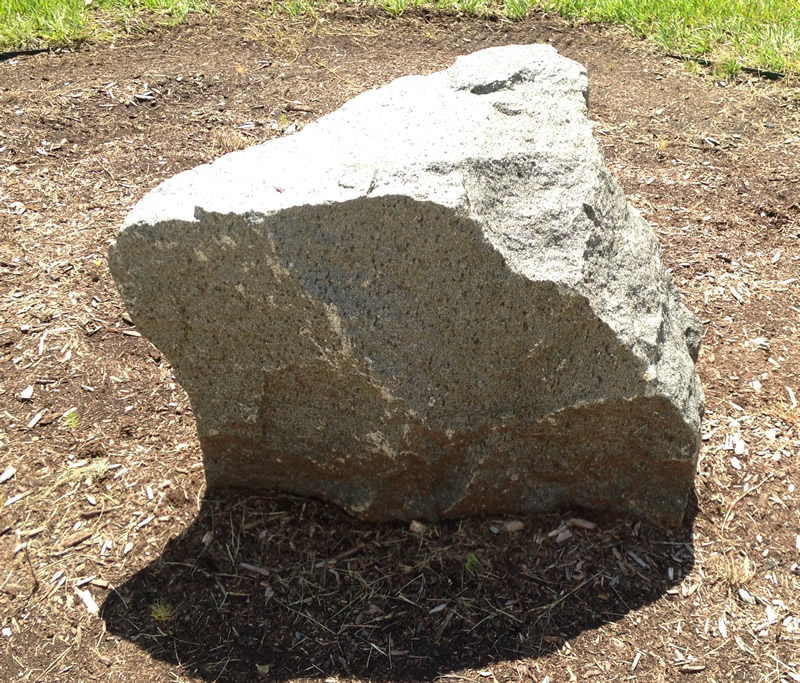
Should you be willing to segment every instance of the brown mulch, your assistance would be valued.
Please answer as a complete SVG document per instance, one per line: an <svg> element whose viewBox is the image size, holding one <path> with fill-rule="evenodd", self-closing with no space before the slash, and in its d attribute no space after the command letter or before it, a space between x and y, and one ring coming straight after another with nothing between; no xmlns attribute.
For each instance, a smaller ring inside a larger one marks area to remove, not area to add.
<svg viewBox="0 0 800 683"><path fill-rule="evenodd" d="M5 681L255 681L288 679L418 681L673 681L687 676L709 681L800 681L800 406L800 92L796 82L718 81L702 70L696 74L618 29L573 25L539 14L515 24L416 11L394 20L377 11L352 8L314 18L262 17L251 0L172 29L121 42L0 61L0 674ZM492 45L548 41L589 68L592 116L610 167L634 204L654 226L683 299L707 326L699 366L708 401L694 504L683 530L668 532L579 510L541 518L473 519L428 526L368 525L318 501L231 491L205 495L190 406L168 365L128 321L106 266L106 246L131 205L163 179L232 150L289 133L364 90L402 75L443 69L458 55Z"/></svg>

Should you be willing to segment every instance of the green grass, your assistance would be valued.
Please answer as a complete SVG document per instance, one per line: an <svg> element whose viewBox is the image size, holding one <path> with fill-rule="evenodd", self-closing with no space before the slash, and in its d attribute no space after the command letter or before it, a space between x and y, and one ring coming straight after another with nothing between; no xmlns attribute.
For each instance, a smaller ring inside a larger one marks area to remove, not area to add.
<svg viewBox="0 0 800 683"><path fill-rule="evenodd" d="M742 66L785 72L800 73L800 3L796 0L542 0L539 4L546 10L555 11L570 19L617 23L627 27L636 35L648 38L665 51L693 57L703 57L721 65L725 73L733 74Z"/></svg>
<svg viewBox="0 0 800 683"><path fill-rule="evenodd" d="M152 21L162 24L171 24L183 21L189 12L210 10L210 3L203 0L0 0L0 50L8 50L68 45L91 38L111 39L120 33L140 31Z"/></svg>
<svg viewBox="0 0 800 683"><path fill-rule="evenodd" d="M616 23L626 27L636 35L651 40L666 52L707 59L715 63L715 74L735 75L742 66L796 74L800 73L800 0L339 0L343 4L368 4L382 6L387 13L397 17L412 8L424 5L468 15L497 16L509 20L523 18L533 7L558 13L570 20ZM64 44L92 37L113 37L115 31L135 31L143 25L143 17L157 16L162 24L182 21L188 12L209 10L211 0L92 0L86 7L86 0L0 0L0 49ZM271 15L316 15L321 11L336 9L336 0L264 0L260 10ZM223 6L228 0L219 0Z"/></svg>

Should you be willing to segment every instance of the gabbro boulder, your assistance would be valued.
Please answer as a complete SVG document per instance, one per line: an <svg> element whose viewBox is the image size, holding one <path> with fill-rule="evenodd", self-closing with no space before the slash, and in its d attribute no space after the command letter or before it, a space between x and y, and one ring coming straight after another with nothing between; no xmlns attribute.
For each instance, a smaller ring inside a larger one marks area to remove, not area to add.
<svg viewBox="0 0 800 683"><path fill-rule="evenodd" d="M135 325L169 358L194 407L208 485L278 489L332 500L364 520L435 519L484 513L544 512L571 505L626 513L657 522L680 523L694 479L704 398L694 367L700 343L700 324L682 305L661 261L658 240L609 175L587 116L587 77L583 68L544 45L490 48L459 59L444 72L401 79L361 95L296 134L238 152L166 180L134 208L110 250L111 270Z"/></svg>

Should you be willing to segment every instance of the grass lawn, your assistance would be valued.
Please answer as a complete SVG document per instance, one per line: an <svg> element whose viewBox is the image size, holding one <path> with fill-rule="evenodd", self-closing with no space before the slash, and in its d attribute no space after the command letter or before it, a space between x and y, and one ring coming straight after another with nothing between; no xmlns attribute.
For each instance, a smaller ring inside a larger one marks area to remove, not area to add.
<svg viewBox="0 0 800 683"><path fill-rule="evenodd" d="M534 7L558 13L570 19L614 23L628 27L635 35L650 39L665 51L692 57L703 57L723 66L725 72L733 75L743 66L781 72L800 73L800 3L796 0L436 0L435 4L462 12L483 14L495 12L510 19L518 18ZM414 4L434 4L429 0L381 0L388 11L397 13ZM304 2L308 0L287 0L291 2Z"/></svg>
<svg viewBox="0 0 800 683"><path fill-rule="evenodd" d="M206 0L0 0L0 50L8 50L67 45L90 38L108 39L121 32L133 32L144 25L142 18L149 15L162 23L170 24L182 21L189 12L206 10L211 7Z"/></svg>
<svg viewBox="0 0 800 683"><path fill-rule="evenodd" d="M742 66L795 74L800 73L800 8L797 0L364 0L383 7L390 14L399 15L408 9L422 5L434 5L446 10L477 16L493 14L511 20L522 18L530 9L537 8L559 13L570 19L617 23L627 27L636 35L650 39L666 52L709 59L724 73L735 75ZM164 23L180 22L191 11L210 10L209 0L0 0L0 49L66 44L88 38L109 38L121 31L130 32L143 25L142 17L155 15ZM263 3L266 12L302 15L335 8L337 0L271 0Z"/></svg>
<svg viewBox="0 0 800 683"><path fill-rule="evenodd" d="M800 3L796 0L542 0L539 4L549 10L554 10L570 18L582 18L592 21L612 22L627 26L637 35L649 38L666 51L696 57L705 57L724 66L733 74L738 66L754 67L781 72L800 73Z"/></svg>

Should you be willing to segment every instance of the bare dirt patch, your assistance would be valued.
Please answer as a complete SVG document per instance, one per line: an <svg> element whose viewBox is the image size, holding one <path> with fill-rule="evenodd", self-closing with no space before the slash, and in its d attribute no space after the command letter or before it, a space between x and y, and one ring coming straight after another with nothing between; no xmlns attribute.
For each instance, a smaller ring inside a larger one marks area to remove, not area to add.
<svg viewBox="0 0 800 683"><path fill-rule="evenodd" d="M569 26L544 15L511 24L416 12L393 21L372 10L346 10L317 19L260 21L255 4L241 3L212 17L193 17L188 25L116 45L19 58L0 63L0 526L0 671L7 680L229 681L311 679L432 680L673 680L695 673L703 680L800 681L800 506L798 502L800 387L800 91L791 84L717 82L658 55L620 30ZM707 325L699 367L708 398L695 504L684 529L673 534L576 510L545 518L465 520L420 528L366 525L318 501L227 491L205 496L190 406L166 363L128 321L106 267L106 246L131 205L164 178L237 148L287 134L364 90L405 74L435 71L450 64L455 56L496 44L548 41L590 70L592 116L611 169L662 240L664 257L685 300Z"/></svg>

